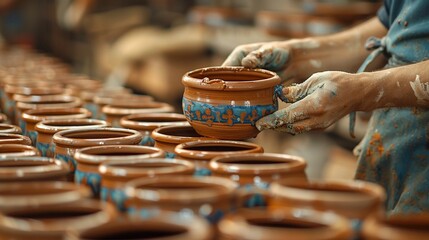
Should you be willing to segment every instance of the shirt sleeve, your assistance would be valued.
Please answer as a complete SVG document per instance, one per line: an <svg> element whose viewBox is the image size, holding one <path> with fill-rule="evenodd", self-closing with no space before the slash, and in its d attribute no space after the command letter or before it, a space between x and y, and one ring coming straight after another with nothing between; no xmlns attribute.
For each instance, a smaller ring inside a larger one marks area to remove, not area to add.
<svg viewBox="0 0 429 240"><path fill-rule="evenodd" d="M390 28L389 17L388 7L387 6L389 1L387 0L385 0L383 4L379 9L377 13L377 15L382 24L388 29Z"/></svg>

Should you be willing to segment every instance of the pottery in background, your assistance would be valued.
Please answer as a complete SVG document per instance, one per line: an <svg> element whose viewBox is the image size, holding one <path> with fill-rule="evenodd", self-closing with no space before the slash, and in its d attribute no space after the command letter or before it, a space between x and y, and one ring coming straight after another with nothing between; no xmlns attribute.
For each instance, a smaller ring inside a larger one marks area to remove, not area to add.
<svg viewBox="0 0 429 240"><path fill-rule="evenodd" d="M31 141L29 137L18 134L2 133L0 133L0 145L5 144L18 144L27 145L31 145Z"/></svg>
<svg viewBox="0 0 429 240"><path fill-rule="evenodd" d="M99 94L93 98L94 104L98 106L97 107L99 113L98 118L101 119L105 119L106 117L104 113L102 112L102 108L107 105L114 105L116 104L120 106L126 106L130 104L133 105L144 103L152 102L154 100L153 97L147 95L127 94L125 95L123 94L119 96L115 95Z"/></svg>
<svg viewBox="0 0 429 240"><path fill-rule="evenodd" d="M91 90L84 90L80 92L80 97L84 103L84 108L88 109L92 114L93 118L98 118L100 114L100 110L97 104L95 104L94 99L97 96L114 96L119 98L125 95L130 95L132 91L131 90L131 89L120 87L116 87L114 88L102 88L95 91Z"/></svg>
<svg viewBox="0 0 429 240"><path fill-rule="evenodd" d="M8 121L7 116L5 114L1 113L0 114L0 123L4 123Z"/></svg>
<svg viewBox="0 0 429 240"><path fill-rule="evenodd" d="M25 157L40 156L40 152L35 148L31 146L27 145L17 144L3 144L1 145L0 146L0 160L11 157Z"/></svg>
<svg viewBox="0 0 429 240"><path fill-rule="evenodd" d="M0 123L0 133L18 134L22 134L22 132L21 128L15 125L8 124L4 123Z"/></svg>

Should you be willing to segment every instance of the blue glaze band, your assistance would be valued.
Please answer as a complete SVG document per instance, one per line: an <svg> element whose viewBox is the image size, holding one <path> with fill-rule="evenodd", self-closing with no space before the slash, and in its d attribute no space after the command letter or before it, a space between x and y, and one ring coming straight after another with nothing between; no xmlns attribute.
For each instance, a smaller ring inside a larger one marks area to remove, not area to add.
<svg viewBox="0 0 429 240"><path fill-rule="evenodd" d="M31 140L33 146L36 146L37 142L37 138L38 134L36 131L28 131L27 134L28 136Z"/></svg>
<svg viewBox="0 0 429 240"><path fill-rule="evenodd" d="M112 189L104 187L101 188L100 196L103 201L107 201L110 199L115 205L117 209L123 212L127 210L125 206L125 202L127 199L127 197L125 193L122 189Z"/></svg>
<svg viewBox="0 0 429 240"><path fill-rule="evenodd" d="M40 152L43 157L46 157L49 149L50 148L50 144L38 142L36 143L36 147Z"/></svg>
<svg viewBox="0 0 429 240"><path fill-rule="evenodd" d="M68 155L59 154L55 154L55 158L56 158L63 161L68 164L69 167L71 172L74 173L76 168L77 163L76 162L73 157L72 157Z"/></svg>
<svg viewBox="0 0 429 240"><path fill-rule="evenodd" d="M144 136L139 144L139 145L144 146L154 146L155 142L153 138L149 136Z"/></svg>
<svg viewBox="0 0 429 240"><path fill-rule="evenodd" d="M100 192L101 179L101 175L97 173L91 172L85 172L81 171L78 169L76 169L75 174L75 183L78 185L84 184L90 187L92 191L94 196L99 196Z"/></svg>

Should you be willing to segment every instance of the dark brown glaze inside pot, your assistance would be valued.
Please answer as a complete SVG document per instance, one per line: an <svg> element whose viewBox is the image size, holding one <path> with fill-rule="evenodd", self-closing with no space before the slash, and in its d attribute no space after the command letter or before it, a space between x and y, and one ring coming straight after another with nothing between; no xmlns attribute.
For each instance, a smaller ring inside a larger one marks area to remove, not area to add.
<svg viewBox="0 0 429 240"><path fill-rule="evenodd" d="M60 121L56 121L58 122L45 122L42 124L49 126L56 127L60 127L77 126L85 126L83 127L90 126L98 126L101 124L97 122L82 122L76 123L78 122Z"/></svg>
<svg viewBox="0 0 429 240"><path fill-rule="evenodd" d="M194 72L190 73L189 76L194 78L212 80L220 79L226 81L254 81L261 80L273 77L273 76L274 75L263 72L249 71L237 69L235 70L226 70L228 69L222 70L220 67L217 71L215 70L202 71Z"/></svg>
<svg viewBox="0 0 429 240"><path fill-rule="evenodd" d="M99 139L114 138L125 137L130 135L129 133L123 132L118 132L100 131L96 131L92 132L83 132L69 133L63 136L65 137L77 139Z"/></svg>
<svg viewBox="0 0 429 240"><path fill-rule="evenodd" d="M79 236L83 239L106 240L128 240L147 239L168 238L183 234L188 231L186 228L170 224L165 223L163 224L151 224L150 226L140 225L134 225L132 224L125 226L107 229L103 229L103 231L89 231Z"/></svg>
<svg viewBox="0 0 429 240"><path fill-rule="evenodd" d="M194 146L190 147L187 147L183 149L194 151L199 151L218 152L227 152L242 151L246 150L253 149L252 147L248 146Z"/></svg>
<svg viewBox="0 0 429 240"><path fill-rule="evenodd" d="M81 217L90 215L98 212L100 210L89 208L82 207L70 208L64 207L61 209L50 210L48 209L35 209L28 211L16 211L8 212L6 215L10 217L27 219L40 220L44 221L45 220L52 220L57 219Z"/></svg>
<svg viewBox="0 0 429 240"><path fill-rule="evenodd" d="M52 162L44 161L40 161L28 160L20 159L19 161L13 160L4 160L0 161L0 168L14 168L19 167L23 168L28 167L42 166L46 166L52 164Z"/></svg>
<svg viewBox="0 0 429 240"><path fill-rule="evenodd" d="M254 218L252 219L246 219L247 222L251 225L263 227L275 228L279 228L300 229L313 229L326 227L326 225L319 223L312 222L302 221L295 219L287 219L279 218L281 219L269 218Z"/></svg>
<svg viewBox="0 0 429 240"><path fill-rule="evenodd" d="M163 128L162 130L160 129L159 133L171 136L182 137L203 137L197 133L192 127L187 127L185 128Z"/></svg>
<svg viewBox="0 0 429 240"><path fill-rule="evenodd" d="M138 122L147 122L151 123L166 122L179 122L186 121L186 119L169 118L167 117L140 117L138 118L134 118L130 119L130 120Z"/></svg>

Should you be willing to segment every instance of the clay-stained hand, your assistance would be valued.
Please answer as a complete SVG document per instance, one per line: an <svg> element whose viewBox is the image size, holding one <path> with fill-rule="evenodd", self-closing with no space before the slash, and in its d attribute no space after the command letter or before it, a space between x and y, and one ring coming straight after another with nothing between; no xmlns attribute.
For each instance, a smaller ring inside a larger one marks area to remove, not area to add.
<svg viewBox="0 0 429 240"><path fill-rule="evenodd" d="M356 75L343 72L338 72L331 71L313 74L311 77L301 84L284 88L283 92L285 96L292 104L285 108L280 110L257 121L256 125L259 130L270 129L296 134L312 130L321 130L327 128L335 122L349 113L358 110L362 97L362 83L354 77Z"/></svg>

